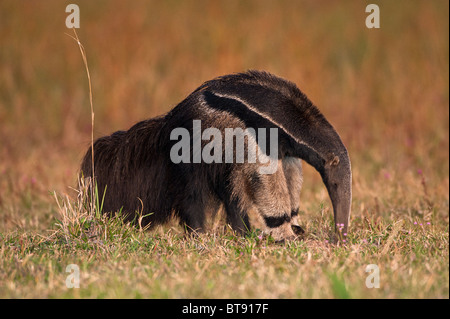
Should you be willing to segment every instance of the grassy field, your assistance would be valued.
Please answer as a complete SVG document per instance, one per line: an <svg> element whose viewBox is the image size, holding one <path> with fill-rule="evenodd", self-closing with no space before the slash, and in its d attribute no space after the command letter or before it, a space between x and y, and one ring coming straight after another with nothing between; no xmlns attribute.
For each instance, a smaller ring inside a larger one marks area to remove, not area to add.
<svg viewBox="0 0 450 319"><path fill-rule="evenodd" d="M238 237L219 219L211 221L210 233L187 237L176 222L148 231L124 224L119 220L107 220L80 207L74 190L80 161L90 142L91 130L88 80L78 46L66 33L72 33L65 26L67 1L40 1L0 1L0 298L449 298L449 1L375 1L381 10L381 29L366 29L364 1L133 1L77 1L81 12L81 27L78 34L86 50L92 80L95 114L95 137L130 127L133 123L168 111L204 81L219 75L251 69L264 69L295 82L321 110L338 131L349 150L353 169L353 197L351 229L346 242L335 245L329 243L332 226L331 205L319 174L305 164L300 221L308 233L303 240L278 245L255 229L248 237ZM378 265L380 273L380 288L366 288L368 264ZM79 266L80 288L68 288L66 267L72 264Z"/></svg>

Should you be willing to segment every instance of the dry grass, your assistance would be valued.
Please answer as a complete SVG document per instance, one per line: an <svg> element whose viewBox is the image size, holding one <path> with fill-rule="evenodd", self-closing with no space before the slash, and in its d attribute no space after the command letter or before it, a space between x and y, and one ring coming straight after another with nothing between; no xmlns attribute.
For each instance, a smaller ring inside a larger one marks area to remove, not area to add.
<svg viewBox="0 0 450 319"><path fill-rule="evenodd" d="M381 30L365 29L365 3L358 1L230 1L226 3L206 1L158 2L80 1L81 25L78 34L88 54L96 116L95 137L128 127L135 122L167 111L205 80L223 74L252 68L264 69L294 81L319 107L340 133L351 154L354 177L354 194L351 235L345 245L333 246L326 243L331 229L330 204L318 174L308 167L305 172L301 220L309 234L305 240L281 246L259 236L257 231L247 238L237 238L219 223L209 234L186 238L180 229L173 226L146 233L118 222L99 219L98 230L108 235L97 241L57 226L61 211L83 212L77 204L76 195L68 186L75 186L78 166L91 138L89 92L84 66L76 43L65 35L65 3L60 1L29 2L24 7L8 0L0 4L0 297L261 297L448 298L449 150L449 82L448 1L378 1L381 11ZM381 270L381 288L372 290L365 287L365 265L377 263ZM67 289L65 267L73 262L81 267L81 289ZM68 195L59 207L49 190ZM73 225L81 221L80 215L73 215ZM82 223L81 232L91 229Z"/></svg>

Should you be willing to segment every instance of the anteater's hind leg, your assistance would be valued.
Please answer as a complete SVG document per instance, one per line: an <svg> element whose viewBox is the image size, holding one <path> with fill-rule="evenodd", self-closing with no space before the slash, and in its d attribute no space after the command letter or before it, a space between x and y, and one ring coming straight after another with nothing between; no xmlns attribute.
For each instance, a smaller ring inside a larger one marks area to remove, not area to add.
<svg viewBox="0 0 450 319"><path fill-rule="evenodd" d="M224 206L226 213L227 219L227 223L229 223L234 230L240 234L244 234L248 232L250 228L249 218L247 213L239 204L238 199L230 199L224 202Z"/></svg>
<svg viewBox="0 0 450 319"><path fill-rule="evenodd" d="M184 227L187 232L203 232L205 224L205 199L203 197L201 192L194 189L189 189L187 194L183 197L180 203L176 206L175 213L180 219L180 223L182 227Z"/></svg>
<svg viewBox="0 0 450 319"><path fill-rule="evenodd" d="M300 199L300 194L302 186L303 181L302 168L301 160L297 158L291 157L285 157L282 161L284 174L285 176L288 189L290 195L291 211L291 226L293 230L296 235L301 235L305 232L300 226L298 220L299 209Z"/></svg>

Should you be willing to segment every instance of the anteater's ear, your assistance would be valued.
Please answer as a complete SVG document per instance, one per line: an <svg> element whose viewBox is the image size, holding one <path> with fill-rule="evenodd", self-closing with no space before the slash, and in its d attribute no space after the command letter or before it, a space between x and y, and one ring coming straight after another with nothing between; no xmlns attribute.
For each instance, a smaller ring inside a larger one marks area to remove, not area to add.
<svg viewBox="0 0 450 319"><path fill-rule="evenodd" d="M334 155L330 157L330 159L327 164L331 166L336 166L338 165L340 161L339 156L332 154Z"/></svg>

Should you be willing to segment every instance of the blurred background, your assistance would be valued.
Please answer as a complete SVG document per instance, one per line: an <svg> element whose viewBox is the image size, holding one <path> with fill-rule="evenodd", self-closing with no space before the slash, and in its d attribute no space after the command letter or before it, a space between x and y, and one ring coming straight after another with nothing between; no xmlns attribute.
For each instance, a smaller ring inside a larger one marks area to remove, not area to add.
<svg viewBox="0 0 450 319"><path fill-rule="evenodd" d="M77 32L86 52L92 80L96 138L120 129L126 129L138 121L161 114L171 109L204 81L220 75L252 69L262 69L293 81L320 109L337 130L348 148L353 163L354 185L353 215L385 216L407 218L444 218L448 224L449 158L449 2L444 0L374 1L380 7L381 29L369 29L365 27L367 1L275 1L267 0L235 1L142 1L76 1L80 9L81 25ZM48 228L50 217L55 214L55 202L49 191L67 192L75 185L79 164L90 143L91 125L88 81L78 45L67 34L74 34L65 26L66 6L73 1L28 1L0 0L0 229L27 228ZM328 197L318 174L307 167L302 198L304 211L314 211Z"/></svg>

